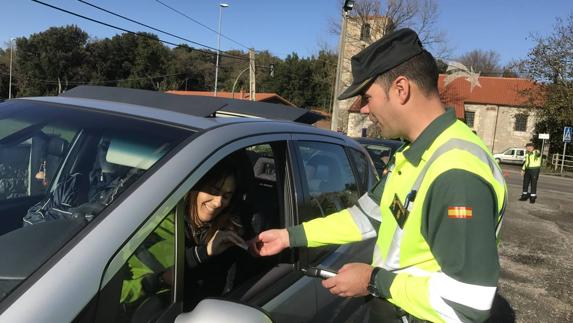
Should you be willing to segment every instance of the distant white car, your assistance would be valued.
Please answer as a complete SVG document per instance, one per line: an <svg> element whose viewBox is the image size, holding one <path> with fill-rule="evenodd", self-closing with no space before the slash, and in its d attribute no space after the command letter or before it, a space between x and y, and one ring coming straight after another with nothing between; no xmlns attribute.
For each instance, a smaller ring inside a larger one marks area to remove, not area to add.
<svg viewBox="0 0 573 323"><path fill-rule="evenodd" d="M499 163L517 164L521 164L524 162L525 158L526 149L524 148L523 148L512 147L507 149L501 153L495 154L493 155L495 160Z"/></svg>

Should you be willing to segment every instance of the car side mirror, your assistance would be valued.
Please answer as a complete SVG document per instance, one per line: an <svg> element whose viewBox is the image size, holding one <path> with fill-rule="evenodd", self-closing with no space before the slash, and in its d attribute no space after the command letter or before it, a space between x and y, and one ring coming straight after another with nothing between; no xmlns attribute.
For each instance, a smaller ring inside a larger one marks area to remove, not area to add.
<svg viewBox="0 0 573 323"><path fill-rule="evenodd" d="M191 312L178 315L175 320L175 323L200 323L223 322L250 323L271 323L273 322L269 315L261 309L228 300L218 299L212 299L208 298L201 301Z"/></svg>

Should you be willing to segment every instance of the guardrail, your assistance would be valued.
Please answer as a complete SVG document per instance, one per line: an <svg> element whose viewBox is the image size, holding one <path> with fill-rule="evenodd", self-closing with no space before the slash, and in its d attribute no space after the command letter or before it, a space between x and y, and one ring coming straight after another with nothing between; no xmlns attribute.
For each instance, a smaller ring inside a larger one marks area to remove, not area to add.
<svg viewBox="0 0 573 323"><path fill-rule="evenodd" d="M555 171L560 170L561 172L565 171L569 172L573 172L573 155L553 154L551 160L551 164Z"/></svg>

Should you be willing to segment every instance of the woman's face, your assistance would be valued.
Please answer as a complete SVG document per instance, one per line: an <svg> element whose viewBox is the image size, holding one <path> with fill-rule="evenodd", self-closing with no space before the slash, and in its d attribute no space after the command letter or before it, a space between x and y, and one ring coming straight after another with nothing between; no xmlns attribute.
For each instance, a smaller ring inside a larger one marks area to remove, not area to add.
<svg viewBox="0 0 573 323"><path fill-rule="evenodd" d="M230 175L223 180L205 184L205 186L200 188L197 195L196 204L197 215L200 221L204 223L211 222L222 211L228 206L235 191L236 185L234 176Z"/></svg>

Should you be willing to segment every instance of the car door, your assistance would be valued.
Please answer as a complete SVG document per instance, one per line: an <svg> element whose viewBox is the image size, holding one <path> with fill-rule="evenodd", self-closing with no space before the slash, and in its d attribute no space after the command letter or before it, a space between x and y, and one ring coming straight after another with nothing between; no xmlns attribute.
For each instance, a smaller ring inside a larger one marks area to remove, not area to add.
<svg viewBox="0 0 573 323"><path fill-rule="evenodd" d="M522 164L525 160L525 149L516 149L516 164Z"/></svg>
<svg viewBox="0 0 573 323"><path fill-rule="evenodd" d="M515 163L515 150L513 149L507 149L503 154L502 160L505 162L510 163Z"/></svg>
<svg viewBox="0 0 573 323"><path fill-rule="evenodd" d="M293 210L295 191L292 186L292 173L287 143L290 133L258 136L242 139L216 149L210 157L201 162L201 166L190 173L178 188L157 210L141 228L116 254L104 276L102 295L99 302L106 302L104 306L98 306L98 322L119 321L128 313L128 319L138 319L142 317L154 318L156 322L171 321L180 313L192 311L193 307L188 304L186 294L190 292L184 288L182 281L189 279L182 268L185 263L183 248L184 207L186 195L204 174L218 162L232 154L242 154L249 165L244 172L250 167L253 174L253 189L250 193L257 211L247 222L255 228L254 232L274 228L283 228L294 223ZM281 254L274 257L262 258L251 258L252 275L243 279L218 296L251 305L264 307L277 322L305 322L315 314L315 288L309 283L313 280L302 275L298 268L295 251L287 250ZM138 255L136 251L141 246L147 245L145 241L167 221L175 221L175 237L170 251L174 256L174 282L173 289L167 290L159 298L154 295L152 300L137 298L138 306L127 306L124 301L126 293L126 284L125 271ZM243 263L238 262L235 270L240 273ZM120 313L110 317L110 313Z"/></svg>
<svg viewBox="0 0 573 323"><path fill-rule="evenodd" d="M299 135L293 143L293 150L297 159L297 186L301 191L302 199L297 203L298 223L324 216L354 205L359 197L367 190L367 183L373 183L373 176L372 163L360 149L352 154L360 153L358 158L352 158L348 149L342 141L304 135ZM355 262L371 263L371 258L374 246L374 239L341 246L329 246L305 249L300 249L300 267L312 266L337 270L346 263ZM327 290L323 288L319 279L314 278L312 284L316 290L317 300L316 299L317 312L311 321L322 322L338 321L353 318L360 314L358 310L364 303L364 298L342 298L334 296ZM362 159L362 171L357 170L356 165Z"/></svg>

